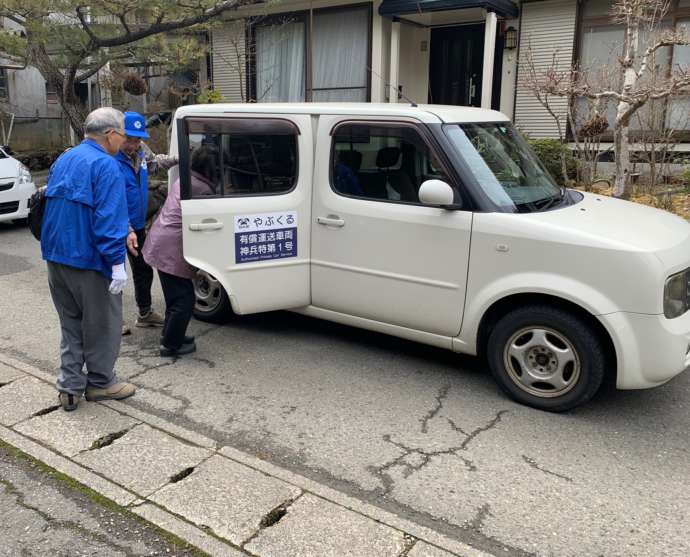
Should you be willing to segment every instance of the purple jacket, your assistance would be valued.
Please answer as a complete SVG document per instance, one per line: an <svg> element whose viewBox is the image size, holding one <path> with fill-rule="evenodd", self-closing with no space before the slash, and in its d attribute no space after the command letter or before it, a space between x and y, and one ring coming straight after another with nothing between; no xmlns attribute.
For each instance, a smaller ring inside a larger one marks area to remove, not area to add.
<svg viewBox="0 0 690 557"><path fill-rule="evenodd" d="M193 279L197 270L186 262L183 255L183 241L182 218L180 191L180 183L177 179L171 186L165 202L158 216L154 222L148 234L142 251L145 261L152 267L169 274L183 278ZM210 182L200 174L191 172L191 190L194 197L209 195L213 195L214 191Z"/></svg>

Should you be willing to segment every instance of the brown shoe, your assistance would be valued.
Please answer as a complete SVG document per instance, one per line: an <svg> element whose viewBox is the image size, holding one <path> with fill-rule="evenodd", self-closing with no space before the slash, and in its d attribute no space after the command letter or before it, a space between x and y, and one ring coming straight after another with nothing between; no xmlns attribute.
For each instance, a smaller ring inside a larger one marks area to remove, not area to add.
<svg viewBox="0 0 690 557"><path fill-rule="evenodd" d="M119 382L105 389L101 389L90 387L86 389L85 397L87 401L114 400L121 400L129 397L135 394L136 388L133 384L124 382Z"/></svg>
<svg viewBox="0 0 690 557"><path fill-rule="evenodd" d="M162 327L165 322L164 318L151 309L147 314L138 316L135 322L135 327Z"/></svg>

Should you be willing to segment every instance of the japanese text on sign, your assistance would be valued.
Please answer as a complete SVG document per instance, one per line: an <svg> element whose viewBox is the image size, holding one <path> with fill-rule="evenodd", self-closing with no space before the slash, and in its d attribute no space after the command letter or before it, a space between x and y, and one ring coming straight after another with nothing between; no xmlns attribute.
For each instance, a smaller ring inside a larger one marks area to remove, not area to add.
<svg viewBox="0 0 690 557"><path fill-rule="evenodd" d="M293 211L286 212L246 215L236 215L234 220L235 226L235 263L243 263L285 258L297 256L297 214Z"/></svg>

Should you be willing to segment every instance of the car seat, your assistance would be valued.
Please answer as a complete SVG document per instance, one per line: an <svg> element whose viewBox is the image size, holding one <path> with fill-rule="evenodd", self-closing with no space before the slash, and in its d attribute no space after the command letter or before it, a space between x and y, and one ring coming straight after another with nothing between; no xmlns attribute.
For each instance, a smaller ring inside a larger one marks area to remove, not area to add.
<svg viewBox="0 0 690 557"><path fill-rule="evenodd" d="M377 155L376 164L381 175L384 187L386 184L399 195L401 201L414 202L418 202L418 197L413 183L408 174L401 170L394 168L399 165L402 154L400 147L385 147L380 149Z"/></svg>

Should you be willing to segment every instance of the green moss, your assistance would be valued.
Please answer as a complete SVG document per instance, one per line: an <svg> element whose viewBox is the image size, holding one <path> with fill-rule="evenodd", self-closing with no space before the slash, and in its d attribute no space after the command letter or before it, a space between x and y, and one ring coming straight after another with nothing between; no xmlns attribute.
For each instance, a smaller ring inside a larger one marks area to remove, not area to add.
<svg viewBox="0 0 690 557"><path fill-rule="evenodd" d="M161 538L181 550L186 551L196 557L208 557L208 554L193 546L177 536L147 521L138 515L119 505L110 499L29 455L0 439L0 448L13 457L24 460L67 487L83 494L96 504L107 509L120 514L130 519L134 519L148 529L154 532Z"/></svg>

